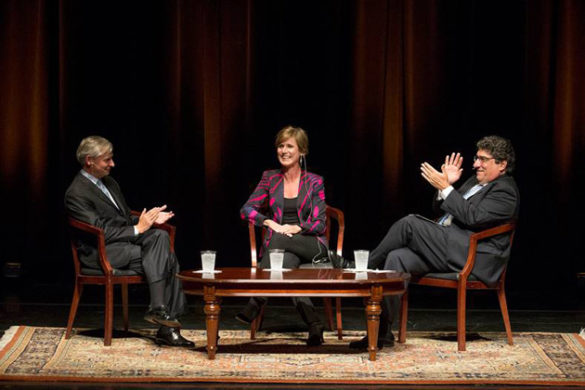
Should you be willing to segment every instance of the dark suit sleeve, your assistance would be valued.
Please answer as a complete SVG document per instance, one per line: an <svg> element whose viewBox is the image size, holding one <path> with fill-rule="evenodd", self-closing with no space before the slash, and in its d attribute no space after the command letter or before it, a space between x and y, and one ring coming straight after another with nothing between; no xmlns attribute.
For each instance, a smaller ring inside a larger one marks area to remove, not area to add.
<svg viewBox="0 0 585 390"><path fill-rule="evenodd" d="M119 241L127 241L135 237L134 228L123 221L117 222L100 213L96 205L96 199L79 187L69 189L65 196L65 206L69 216L92 225L100 228L104 230L106 244Z"/></svg>
<svg viewBox="0 0 585 390"><path fill-rule="evenodd" d="M478 228L482 228L514 217L517 206L518 198L515 188L504 180L498 180L488 184L484 194L478 194L466 201L460 193L453 190L441 205L441 209L452 214L457 221L471 229Z"/></svg>

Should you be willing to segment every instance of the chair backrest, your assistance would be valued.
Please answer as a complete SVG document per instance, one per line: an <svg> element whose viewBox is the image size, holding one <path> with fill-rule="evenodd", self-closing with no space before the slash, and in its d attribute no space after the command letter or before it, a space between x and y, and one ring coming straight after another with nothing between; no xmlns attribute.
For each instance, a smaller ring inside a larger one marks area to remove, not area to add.
<svg viewBox="0 0 585 390"><path fill-rule="evenodd" d="M470 236L468 253L468 257L465 265L459 274L467 278L470 274L475 264L478 243L482 240L503 234L509 234L510 238L509 246L511 251L515 233L517 221L515 220L510 220L509 222L475 233ZM498 281L499 285L505 283L507 265L506 263Z"/></svg>
<svg viewBox="0 0 585 390"><path fill-rule="evenodd" d="M337 254L340 256L342 255L345 227L344 213L340 209L327 205L326 208L326 237L331 248L332 243L331 240L332 219L336 221L337 229L337 233L335 241ZM260 229L260 239L258 243L256 233L256 227L252 222L248 222L248 226L251 260L251 267L257 267L258 263L258 254L257 248L262 245L264 238L265 230L264 228Z"/></svg>

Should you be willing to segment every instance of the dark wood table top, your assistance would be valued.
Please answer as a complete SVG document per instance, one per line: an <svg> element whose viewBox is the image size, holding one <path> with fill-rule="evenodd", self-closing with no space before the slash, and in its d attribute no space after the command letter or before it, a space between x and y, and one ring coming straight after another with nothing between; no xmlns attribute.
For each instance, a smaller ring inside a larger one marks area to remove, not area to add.
<svg viewBox="0 0 585 390"><path fill-rule="evenodd" d="M245 290L282 290L278 295L284 295L286 290L292 294L312 293L329 294L337 296L364 296L372 285L383 285L385 294L404 290L406 282L410 279L410 274L397 272L355 272L338 269L309 268L278 271L250 268L229 267L218 269L218 273L208 274L192 270L181 271L178 276L183 282L184 291L189 294L201 294L202 287L212 285L216 288L222 290L239 290L239 295L244 295Z"/></svg>
<svg viewBox="0 0 585 390"><path fill-rule="evenodd" d="M359 284L370 284L378 282L387 282L396 281L403 282L411 277L409 274L389 271L385 272L376 271L362 272L347 271L339 269L319 268L290 269L281 271L274 271L257 268L229 267L227 268L219 268L217 273L203 273L198 270L184 270L179 273L179 278L188 281L200 281L204 282L213 280L213 284L231 283L235 282L242 283L266 283L291 284L308 281L318 284L327 284L333 281L337 283L350 285Z"/></svg>

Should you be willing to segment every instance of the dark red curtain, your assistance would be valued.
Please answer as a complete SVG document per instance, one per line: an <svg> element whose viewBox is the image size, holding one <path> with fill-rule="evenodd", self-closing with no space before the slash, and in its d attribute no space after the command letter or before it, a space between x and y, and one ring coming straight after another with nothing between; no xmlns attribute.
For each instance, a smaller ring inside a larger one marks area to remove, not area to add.
<svg viewBox="0 0 585 390"><path fill-rule="evenodd" d="M465 154L465 175L470 175L475 140L492 132L512 138L518 154L517 178L522 194L520 227L510 269L510 287L520 290L543 286L572 288L576 271L585 269L579 246L583 213L577 189L583 178L585 131L585 3L579 0L491 1L486 0L270 1L266 0L84 1L6 0L0 3L0 175L4 214L0 262L21 261L29 274L43 278L48 272L67 281L70 265L62 202L63 192L78 168L73 152L82 137L96 133L109 138L115 145L115 175L134 209L166 203L177 213L178 251L183 267L196 267L199 249L218 249L220 265L248 265L246 231L237 213L264 169L277 166L272 139L281 126L292 123L304 127L310 135L309 169L325 176L328 202L346 211L347 224L346 255L355 247L373 248L394 220L409 212L429 214L432 191L418 174L422 160L439 166L446 153L457 150Z"/></svg>

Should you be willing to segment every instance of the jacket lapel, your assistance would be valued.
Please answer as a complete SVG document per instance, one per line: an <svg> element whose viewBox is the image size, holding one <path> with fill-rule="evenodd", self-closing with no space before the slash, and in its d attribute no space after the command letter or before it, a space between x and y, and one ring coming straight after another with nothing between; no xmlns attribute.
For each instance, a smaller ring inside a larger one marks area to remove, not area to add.
<svg viewBox="0 0 585 390"><path fill-rule="evenodd" d="M126 215L126 210L124 210L124 204L121 200L121 194L111 185L110 180L106 179L107 180L103 180L104 184L114 199L116 203L116 205L113 204L111 200L98 188L99 192L102 192L102 193L105 197L110 205L111 205L122 215ZM117 205L118 207L115 206Z"/></svg>
<svg viewBox="0 0 585 390"><path fill-rule="evenodd" d="M112 202L105 193L101 190L92 182L87 178L81 174L79 174L81 179L85 184L86 188L105 203L116 210L116 211L120 212L116 206ZM114 197L116 201L118 200L113 194L111 188L104 183L110 192Z"/></svg>

